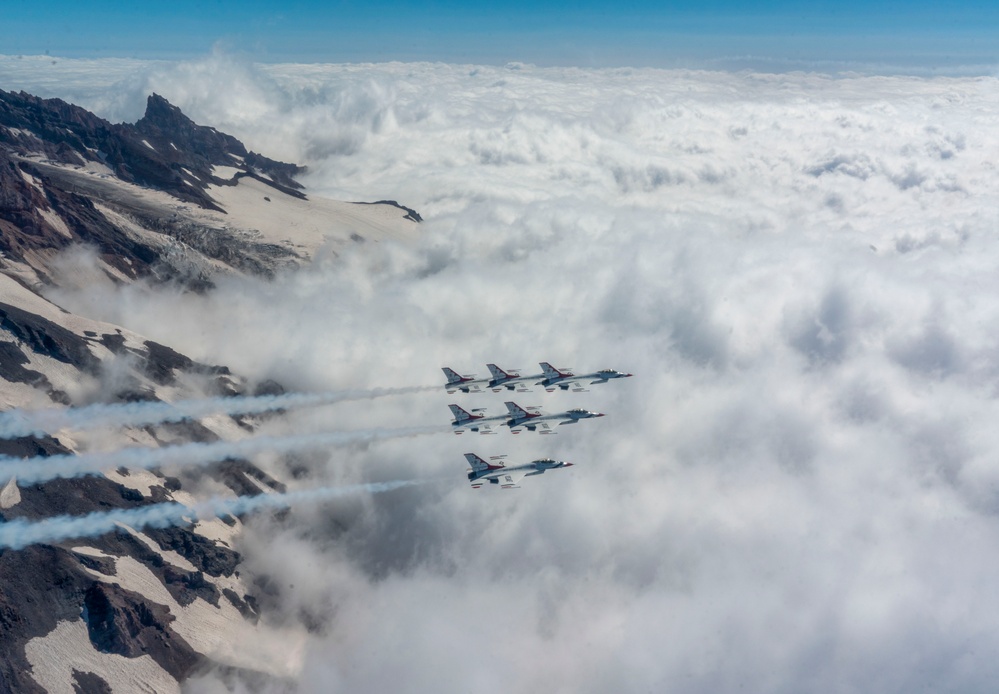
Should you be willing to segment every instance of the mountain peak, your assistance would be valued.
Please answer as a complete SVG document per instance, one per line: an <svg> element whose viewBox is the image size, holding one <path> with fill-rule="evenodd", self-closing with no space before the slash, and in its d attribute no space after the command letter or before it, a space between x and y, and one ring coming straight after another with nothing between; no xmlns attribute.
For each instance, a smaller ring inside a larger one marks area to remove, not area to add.
<svg viewBox="0 0 999 694"><path fill-rule="evenodd" d="M235 137L222 133L211 127L198 125L182 112L180 108L169 103L164 97L154 93L147 98L147 107L144 117L135 123L135 129L142 135L146 136L154 147L163 152L182 152L190 156L203 159L202 166L225 163L231 164L230 155L244 157L248 154L245 146Z"/></svg>

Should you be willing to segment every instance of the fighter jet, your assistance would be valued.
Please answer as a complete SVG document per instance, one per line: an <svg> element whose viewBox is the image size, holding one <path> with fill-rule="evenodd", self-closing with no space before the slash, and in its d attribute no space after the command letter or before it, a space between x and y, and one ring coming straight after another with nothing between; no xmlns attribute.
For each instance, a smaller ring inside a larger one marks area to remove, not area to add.
<svg viewBox="0 0 999 694"><path fill-rule="evenodd" d="M442 371L446 374L448 381L445 385L446 392L450 394L458 390L466 393L473 392L479 392L481 387L489 383L489 379L475 379L473 375L461 375L448 367L442 367Z"/></svg>
<svg viewBox="0 0 999 694"><path fill-rule="evenodd" d="M559 425L573 424L582 419L606 416L601 413L595 413L580 409L572 409L565 412L554 414L546 414L537 407L529 407L523 408L512 402L504 402L510 414L510 418L506 423L512 433L517 434L526 429L533 432L541 429L540 434L555 434L550 428L550 424L557 421Z"/></svg>
<svg viewBox="0 0 999 694"><path fill-rule="evenodd" d="M519 392L531 392L526 386L529 383L536 383L539 379L544 378L544 374L528 376L521 376L518 370L513 370L507 371L500 368L495 364L486 364L492 377L487 386L495 392L498 392L505 388L509 390L516 390Z"/></svg>
<svg viewBox="0 0 999 694"><path fill-rule="evenodd" d="M493 464L472 453L465 453L465 457L471 467L467 475L473 489L480 489L487 480L491 484L497 484L504 489L510 489L519 488L518 482L527 476L543 475L547 470L568 467L574 465L568 462L556 461L552 459L539 459L523 465L507 467L501 463ZM490 457L490 461L496 461L506 458L506 455Z"/></svg>
<svg viewBox="0 0 999 694"><path fill-rule="evenodd" d="M483 434L493 434L498 433L490 429L492 425L506 424L510 418L502 415L488 417L481 413L485 412L484 408L473 409L470 413L454 403L448 406L456 419L452 422L453 432L457 435L463 434L466 429Z"/></svg>
<svg viewBox="0 0 999 694"><path fill-rule="evenodd" d="M548 392L554 391L556 387L567 391L571 385L573 392L588 392L582 386L582 382L590 380L590 385L606 383L611 379L631 377L631 373L624 373L611 369L605 369L593 373L577 375L566 369L557 369L546 362L540 364L544 373L545 378L537 384L543 385Z"/></svg>

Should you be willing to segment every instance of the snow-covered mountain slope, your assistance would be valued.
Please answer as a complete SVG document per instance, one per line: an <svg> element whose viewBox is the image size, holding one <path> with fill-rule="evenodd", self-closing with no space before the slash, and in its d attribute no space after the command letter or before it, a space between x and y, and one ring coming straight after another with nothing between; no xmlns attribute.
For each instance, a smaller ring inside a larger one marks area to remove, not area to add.
<svg viewBox="0 0 999 694"><path fill-rule="evenodd" d="M64 102L0 92L0 410L186 399L282 391L278 383L252 383L222 365L203 364L123 327L71 314L42 296L45 287L78 285L59 258L81 243L96 257L96 270L117 282L172 282L197 291L209 291L220 272L266 276L360 241L404 240L415 235L420 215L393 202L367 205L308 197L293 177L303 169L249 152L235 138L195 124L160 97L151 96L146 116L134 125L113 125ZM188 527L129 529L101 536L0 551L0 692L177 692L185 679L214 666L261 683L292 677L301 661L304 632L294 627L272 625L238 572L239 518L203 519ZM110 468L97 475L19 485L16 479L0 479L0 523L139 507L165 502L194 503L200 490L237 496L282 491L285 486L245 460L230 459L196 470ZM251 416L214 415L197 420L128 427L52 431L47 435L0 439L0 457L25 458L251 437L259 422Z"/></svg>
<svg viewBox="0 0 999 694"><path fill-rule="evenodd" d="M413 237L420 215L392 201L363 204L309 198L293 177L304 169L248 152L239 141L212 128L196 125L158 95L149 96L146 115L134 125L113 125L64 102L0 92L0 272L19 273L31 282L59 282L50 272L51 261L63 250L80 242L96 250L100 262L110 276L123 281L139 278L183 282L198 290L210 287L217 272L241 272L271 277L279 268L307 261L324 244L332 251L354 241Z"/></svg>
<svg viewBox="0 0 999 694"><path fill-rule="evenodd" d="M100 679L114 691L143 691L135 683L150 683L151 691L166 691L196 669L214 663L283 675L294 656L278 648L272 662L259 656L241 660L228 645L250 632L266 631L253 607L255 602L235 573L240 558L230 542L239 525L238 519L203 521L194 527L122 532L98 538L0 552L0 647L7 656L0 664L0 691L72 691L74 681L85 690ZM0 275L0 401L5 409L50 407L56 404L184 399L207 394L244 393L248 384L224 368L198 364L170 349L122 328L66 313L6 275ZM39 520L58 515L137 507L167 501L191 502L182 472L109 470L103 475L18 486L7 479L0 497L2 518ZM82 432L60 431L43 438L0 439L0 455L23 457L195 440L234 439L247 436L253 420L214 416L196 422ZM267 490L245 461L229 461L206 471L235 494ZM286 634L275 640L294 651L295 636Z"/></svg>

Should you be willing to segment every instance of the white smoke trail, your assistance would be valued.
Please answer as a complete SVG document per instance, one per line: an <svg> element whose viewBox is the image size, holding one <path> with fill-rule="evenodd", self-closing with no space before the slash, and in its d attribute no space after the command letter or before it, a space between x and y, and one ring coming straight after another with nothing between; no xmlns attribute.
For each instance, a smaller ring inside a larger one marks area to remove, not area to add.
<svg viewBox="0 0 999 694"><path fill-rule="evenodd" d="M283 409L328 405L337 402L378 398L388 396L438 390L441 386L413 386L394 388L357 389L319 393L291 393L275 395L222 397L185 400L172 403L158 401L108 404L95 404L77 408L17 409L0 413L0 438L13 438L32 435L41 436L66 428L79 430L105 426L139 426L156 423L196 419L213 414L255 414Z"/></svg>
<svg viewBox="0 0 999 694"><path fill-rule="evenodd" d="M158 528L192 524L201 519L246 513L263 508L286 508L296 503L321 501L364 492L378 493L425 483L430 480L400 480L396 481L302 490L277 494L263 494L254 496L228 497L212 497L189 507L173 501L144 507L92 513L82 516L63 515L39 521L15 520L0 524L0 548L20 549L33 544L59 541L73 538L94 537L113 531L122 524L132 528L153 527Z"/></svg>
<svg viewBox="0 0 999 694"><path fill-rule="evenodd" d="M205 443L190 443L160 448L132 447L106 453L88 453L77 455L60 455L22 459L9 457L0 457L0 479L15 477L21 485L42 482L59 478L71 478L98 473L103 470L120 467L144 469L173 464L184 465L203 465L227 458L247 456L264 451L286 453L298 450L341 446L361 442L367 442L450 431L450 425L427 426L390 429L382 428L337 432L283 436L260 436L237 441L221 441Z"/></svg>

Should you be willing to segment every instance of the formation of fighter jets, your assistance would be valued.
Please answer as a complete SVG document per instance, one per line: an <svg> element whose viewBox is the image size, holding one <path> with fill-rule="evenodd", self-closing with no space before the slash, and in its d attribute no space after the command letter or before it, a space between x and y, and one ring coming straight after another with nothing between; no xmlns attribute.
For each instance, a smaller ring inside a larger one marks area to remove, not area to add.
<svg viewBox="0 0 999 694"><path fill-rule="evenodd" d="M551 423L556 422L560 425L577 423L579 420L606 416L602 413L596 413L577 408L554 414L549 414L534 406L522 407L513 402L505 402L509 415L486 416L483 409L474 409L470 412L455 404L448 405L456 419L451 423L455 434L462 434L466 429L483 434L495 434L491 427L495 424L508 427L512 433L519 434L525 429L532 432L537 431L542 434L553 434Z"/></svg>
<svg viewBox="0 0 999 694"><path fill-rule="evenodd" d="M564 390L572 388L573 392L588 392L583 386L584 381L590 381L589 385L602 384L614 379L631 377L633 374L620 372L612 369L604 369L593 373L577 374L567 369L559 369L546 362L541 362L542 373L530 376L521 376L518 370L503 370L495 364L486 364L492 377L488 379L476 379L474 375L462 375L447 366L442 368L448 380L444 387L449 394L458 391L466 393L473 392L481 392L482 387L498 392L504 389L521 392L530 392L527 384L542 385L548 392L552 392L557 388Z"/></svg>
<svg viewBox="0 0 999 694"><path fill-rule="evenodd" d="M542 373L523 377L518 370L503 370L495 364L487 364L491 377L487 379L478 379L473 375L463 375L447 367L441 368L448 379L444 389L449 393L460 391L465 393L480 392L487 388L495 392L506 390L530 393L529 385L542 385L548 393L558 389L566 391L571 388L573 392L589 392L582 386L588 381L590 385L606 383L613 379L631 377L632 374L606 369L591 373L577 374L568 369L558 369L546 362L541 362ZM603 413L592 412L578 408L552 414L547 413L535 406L522 407L514 402L506 401L507 415L487 415L484 408L466 410L456 404L448 405L454 417L451 428L455 434L463 434L466 430L482 434L497 434L493 428L506 426L515 435L525 430L542 434L553 434L552 425L574 424L583 419L603 417ZM473 488L481 488L486 481L505 489L518 488L518 482L525 477L543 474L546 470L568 467L573 463L548 459L541 459L510 468L499 462L487 462L474 453L466 453L465 457L471 468L467 476ZM490 457L490 461L501 461L506 455Z"/></svg>

